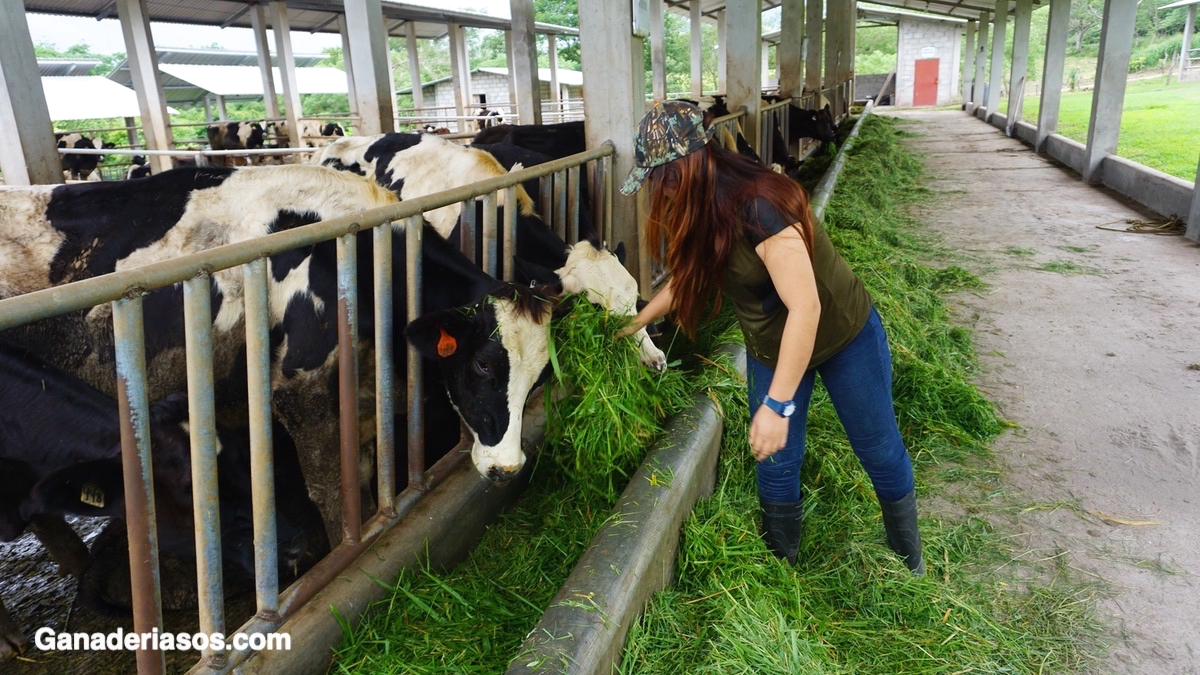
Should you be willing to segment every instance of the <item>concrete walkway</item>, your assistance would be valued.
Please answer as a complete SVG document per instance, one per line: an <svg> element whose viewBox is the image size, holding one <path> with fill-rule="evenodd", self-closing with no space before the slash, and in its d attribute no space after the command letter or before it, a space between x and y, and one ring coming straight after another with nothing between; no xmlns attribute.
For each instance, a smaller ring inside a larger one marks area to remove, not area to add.
<svg viewBox="0 0 1200 675"><path fill-rule="evenodd" d="M1161 220L1109 191L1083 184L1076 173L1030 151L1029 147L961 111L909 111L885 113L912 121L908 146L925 157L930 188L940 193L920 214L962 259L956 263L979 274L988 287L953 298L960 322L973 328L982 363L980 384L1005 417L1021 428L1000 438L996 452L1011 468L1003 481L1040 503L1067 502L1077 507L1022 513L1019 523L1038 558L1064 553L1070 565L1108 580L1114 593L1100 602L1101 619L1113 629L1111 650L1095 672L1200 673L1200 403L1200 247L1181 238L1105 231L1096 226L1125 228L1124 218Z"/></svg>

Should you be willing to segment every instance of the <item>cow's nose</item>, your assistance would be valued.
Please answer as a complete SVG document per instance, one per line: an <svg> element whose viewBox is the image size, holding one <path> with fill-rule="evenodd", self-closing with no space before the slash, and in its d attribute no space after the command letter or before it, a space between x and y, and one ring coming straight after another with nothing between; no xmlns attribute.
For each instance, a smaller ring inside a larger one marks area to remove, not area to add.
<svg viewBox="0 0 1200 675"><path fill-rule="evenodd" d="M500 484L506 483L513 478L519 470L519 467L510 469L496 465L494 465L487 470L487 476L493 483Z"/></svg>

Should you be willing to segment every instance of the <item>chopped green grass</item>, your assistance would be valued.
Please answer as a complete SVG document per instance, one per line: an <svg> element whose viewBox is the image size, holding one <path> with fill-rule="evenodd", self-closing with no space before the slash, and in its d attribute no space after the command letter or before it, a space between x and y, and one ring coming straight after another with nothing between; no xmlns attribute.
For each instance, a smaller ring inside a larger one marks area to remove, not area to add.
<svg viewBox="0 0 1200 675"><path fill-rule="evenodd" d="M1060 260L1055 260L1037 266L1032 269L1066 275L1079 275L1083 274L1094 275L1098 275L1103 272L1100 268L1092 266L1081 265L1073 262Z"/></svg>
<svg viewBox="0 0 1200 675"><path fill-rule="evenodd" d="M897 415L917 471L928 575L916 580L885 546L878 504L869 481L850 449L827 396L818 386L808 420L808 452L802 478L805 494L805 537L795 569L772 558L758 537L754 466L747 449L747 409L739 400L724 406L728 415L718 484L712 497L699 503L684 527L675 586L653 596L643 617L631 629L620 669L624 673L844 673L1063 672L1086 667L1097 648L1097 624L1090 609L1098 587L1080 581L1066 566L1065 554L1039 564L1026 562L1009 534L997 530L990 515L1004 513L1006 494L996 483L1000 472L988 455L988 441L1005 426L970 382L976 362L968 332L951 324L938 293L976 286L980 282L964 272L933 269L916 260L936 249L913 230L914 222L903 208L923 198L920 161L900 147L892 120L868 117L827 212L827 228L836 245L869 287L888 331L893 354ZM965 513L942 515L951 506Z"/></svg>
<svg viewBox="0 0 1200 675"><path fill-rule="evenodd" d="M1001 250L1004 254L1016 257L1031 257L1036 254L1036 250L1031 248L1027 248L1010 245Z"/></svg>

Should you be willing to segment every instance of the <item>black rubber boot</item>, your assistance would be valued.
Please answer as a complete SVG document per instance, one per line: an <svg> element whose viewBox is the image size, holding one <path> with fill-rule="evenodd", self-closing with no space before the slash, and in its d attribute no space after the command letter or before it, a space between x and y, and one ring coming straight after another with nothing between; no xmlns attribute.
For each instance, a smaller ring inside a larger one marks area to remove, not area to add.
<svg viewBox="0 0 1200 675"><path fill-rule="evenodd" d="M922 544L918 527L915 488L897 502L889 502L879 498L888 546L903 559L911 572L916 576L924 576L925 566L922 555Z"/></svg>
<svg viewBox="0 0 1200 675"><path fill-rule="evenodd" d="M762 536L769 550L778 558L785 559L792 565L796 564L803 531L802 511L803 499L792 502L772 502L760 499L760 505L762 512Z"/></svg>

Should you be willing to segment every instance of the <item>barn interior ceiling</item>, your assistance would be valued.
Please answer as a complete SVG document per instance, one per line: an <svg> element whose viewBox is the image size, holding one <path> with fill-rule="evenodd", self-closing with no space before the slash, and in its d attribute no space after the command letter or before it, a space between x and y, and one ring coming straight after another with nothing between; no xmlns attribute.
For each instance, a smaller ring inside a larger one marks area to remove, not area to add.
<svg viewBox="0 0 1200 675"><path fill-rule="evenodd" d="M871 4L882 5L897 8L968 19L978 19L981 11L994 12L997 4L993 1L983 0L871 0ZM705 22L715 22L718 12L725 8L727 0L701 0L701 13ZM669 12L689 17L691 0L665 0ZM762 0L763 11L779 7L783 0ZM1008 0L1008 14L1015 15L1016 0ZM1046 0L1033 0L1034 8L1042 6Z"/></svg>
<svg viewBox="0 0 1200 675"><path fill-rule="evenodd" d="M469 27L508 30L510 20L470 12L452 11L431 7L384 1L382 5L390 36L404 37L406 22L414 22L417 37L423 39L439 39L447 35L446 24L455 23ZM227 27L251 27L250 4L243 0L146 0L151 21ZM338 33L337 17L343 10L342 0L287 0L290 25L293 31ZM99 19L118 17L114 0L24 0L26 12L89 17ZM536 32L545 34L576 35L577 29L537 22Z"/></svg>

